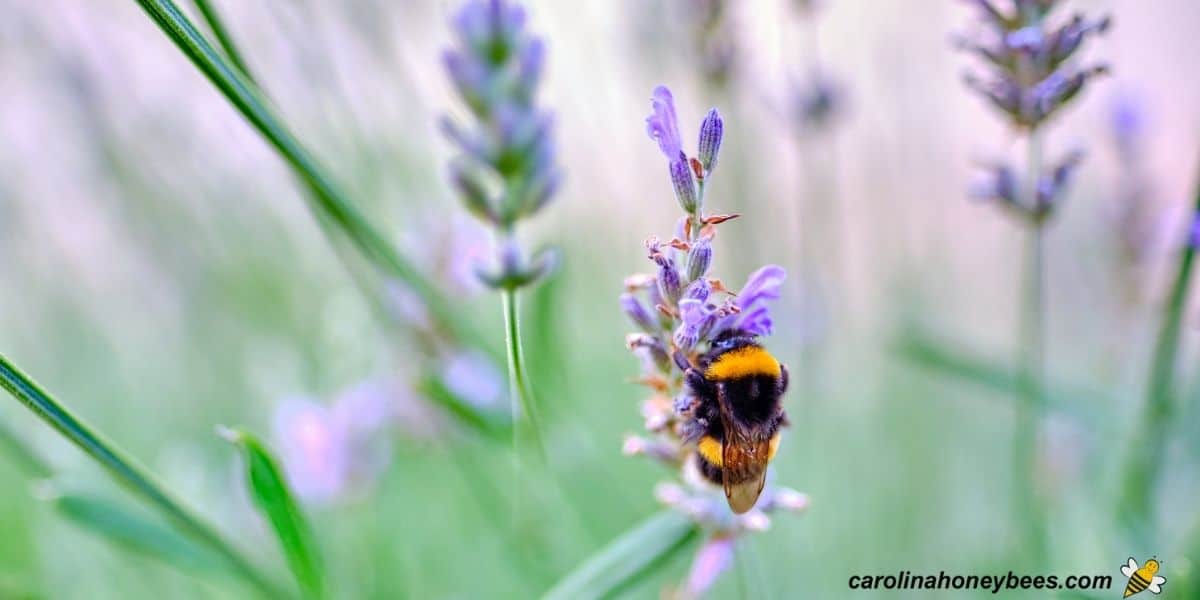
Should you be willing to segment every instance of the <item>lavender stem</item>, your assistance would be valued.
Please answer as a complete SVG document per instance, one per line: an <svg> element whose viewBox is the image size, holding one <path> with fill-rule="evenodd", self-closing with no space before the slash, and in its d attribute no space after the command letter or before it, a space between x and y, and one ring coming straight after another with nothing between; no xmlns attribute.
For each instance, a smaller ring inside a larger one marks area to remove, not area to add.
<svg viewBox="0 0 1200 600"><path fill-rule="evenodd" d="M1044 228L1045 220L1037 216L1038 195L1037 190L1041 164L1041 140L1036 129L1031 129L1027 142L1027 203L1033 209L1028 232L1024 295L1020 332L1021 338L1019 363L1021 367L1020 397L1017 404L1014 438L1014 467L1017 519L1026 523L1026 542L1032 560L1040 562L1045 555L1045 535L1043 515L1038 500L1036 487L1037 433L1042 407L1042 393L1044 369L1045 331L1044 273L1045 269Z"/></svg>
<svg viewBox="0 0 1200 600"><path fill-rule="evenodd" d="M1153 500L1168 437L1167 432L1174 413L1173 401L1175 373L1182 321L1192 277L1192 268L1195 257L1194 229L1200 214L1200 184L1197 184L1195 207L1189 223L1189 237L1183 251L1156 343L1140 429L1135 435L1124 476L1118 513L1118 518L1128 530L1142 536L1148 535L1152 528L1143 526L1153 523Z"/></svg>
<svg viewBox="0 0 1200 600"><path fill-rule="evenodd" d="M526 371L519 321L517 291L511 287L502 289L502 307L505 324L505 342L507 355L510 401L514 425L513 432L515 449L522 429L519 424L525 424L538 456L544 464L546 456L540 433L540 428L531 383Z"/></svg>

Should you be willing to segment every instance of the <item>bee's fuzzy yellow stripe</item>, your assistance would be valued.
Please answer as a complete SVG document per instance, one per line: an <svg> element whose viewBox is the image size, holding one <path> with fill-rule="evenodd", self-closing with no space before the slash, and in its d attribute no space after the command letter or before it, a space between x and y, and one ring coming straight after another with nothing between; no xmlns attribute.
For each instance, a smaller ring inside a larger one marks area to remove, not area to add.
<svg viewBox="0 0 1200 600"><path fill-rule="evenodd" d="M725 380L757 375L780 377L781 369L777 360L763 348L756 346L744 346L727 352L719 356L705 371L705 376L712 380Z"/></svg>
<svg viewBox="0 0 1200 600"><path fill-rule="evenodd" d="M719 468L723 467L723 450L721 442L712 437L705 435L699 440L697 450L700 455L709 463ZM777 452L781 437L777 432L771 439L769 445L768 460L772 460Z"/></svg>
<svg viewBox="0 0 1200 600"><path fill-rule="evenodd" d="M719 468L723 466L723 460L722 443L714 438L706 435L699 440L698 447L699 454L709 463Z"/></svg>

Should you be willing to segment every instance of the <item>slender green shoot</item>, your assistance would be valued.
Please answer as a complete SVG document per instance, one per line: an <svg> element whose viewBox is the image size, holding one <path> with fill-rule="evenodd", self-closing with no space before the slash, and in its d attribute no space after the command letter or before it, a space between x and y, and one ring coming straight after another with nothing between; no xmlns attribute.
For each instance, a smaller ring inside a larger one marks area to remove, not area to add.
<svg viewBox="0 0 1200 600"><path fill-rule="evenodd" d="M546 458L532 385L527 373L520 328L517 289L506 288L501 291L505 326L505 344L507 357L510 401L514 424L513 433L515 447L523 429L527 431L529 437L539 458L545 463Z"/></svg>
<svg viewBox="0 0 1200 600"><path fill-rule="evenodd" d="M219 54L171 0L136 0L147 14L179 49L219 90L281 156L311 193L306 195L312 210L338 227L364 256L379 269L407 285L427 306L437 327L444 333L468 342L478 341L448 300L406 257L399 253L356 207L309 151L266 103L253 83L233 65Z"/></svg>
<svg viewBox="0 0 1200 600"><path fill-rule="evenodd" d="M691 519L675 511L667 510L651 517L604 547L561 580L543 596L543 600L585 600L614 597L667 563L674 556L688 547L690 542L697 537L699 529Z"/></svg>
<svg viewBox="0 0 1200 600"><path fill-rule="evenodd" d="M305 595L310 598L325 598L324 574L312 531L303 513L295 499L276 459L257 437L242 430L220 427L218 433L241 450L244 456L248 486L256 506L273 528L287 562Z"/></svg>
<svg viewBox="0 0 1200 600"><path fill-rule="evenodd" d="M1026 549L1032 561L1039 562L1045 558L1045 521L1036 486L1037 434L1044 403L1043 394L1045 339L1045 292L1044 220L1038 210L1037 184L1041 168L1041 142L1036 130L1030 132L1027 144L1027 206L1036 209L1028 225L1023 306L1021 316L1019 354L1021 389L1017 405L1013 447L1013 466L1015 502L1018 522L1024 523Z"/></svg>
<svg viewBox="0 0 1200 600"><path fill-rule="evenodd" d="M229 567L222 557L163 523L113 500L82 493L62 493L56 490L50 490L47 499L54 507L59 515L77 526L130 552L167 563L189 573L228 571Z"/></svg>
<svg viewBox="0 0 1200 600"><path fill-rule="evenodd" d="M1195 243L1190 234L1180 257L1177 270L1161 323L1152 360L1140 428L1134 435L1122 486L1118 512L1118 518L1130 532L1143 537L1153 531L1155 491L1160 473L1171 421L1174 415L1175 375L1180 338L1195 257ZM1200 217L1200 183L1197 183L1195 206L1192 219L1187 223L1190 229Z"/></svg>
<svg viewBox="0 0 1200 600"><path fill-rule="evenodd" d="M216 9L209 0L193 0L194 4L226 56L233 65L248 80L257 84L256 80L224 24Z"/></svg>
<svg viewBox="0 0 1200 600"><path fill-rule="evenodd" d="M0 353L0 385L28 409L95 460L111 474L113 478L161 512L187 534L215 551L225 559L233 570L269 598L281 597L277 588L215 529L186 507L156 481L148 471L67 409Z"/></svg>

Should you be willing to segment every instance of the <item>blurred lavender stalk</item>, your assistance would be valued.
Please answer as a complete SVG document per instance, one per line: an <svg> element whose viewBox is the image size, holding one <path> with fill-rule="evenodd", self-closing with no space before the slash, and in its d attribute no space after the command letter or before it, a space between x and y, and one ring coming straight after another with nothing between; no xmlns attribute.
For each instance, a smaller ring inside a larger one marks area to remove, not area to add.
<svg viewBox="0 0 1200 600"><path fill-rule="evenodd" d="M1044 124L1076 96L1092 78L1107 71L1105 65L1080 67L1072 57L1088 37L1105 31L1111 22L1107 17L1091 21L1078 13L1059 26L1049 26L1045 21L1061 0L1014 0L1002 8L991 0L964 0L979 9L979 30L956 38L957 46L980 57L987 68L987 75L967 73L965 84L999 110L1013 127L1027 136L1027 165L1023 180L1005 163L989 164L987 177L971 191L975 197L998 204L1026 226L1028 233L1027 260L1020 352L1023 393L1017 407L1017 421L1014 438L1014 487L1018 521L1027 524L1025 539L1033 561L1040 562L1046 558L1045 518L1036 487L1035 469L1038 420L1043 408L1044 332L1044 227L1059 203L1072 172L1082 159L1082 151L1074 150L1048 169L1043 168L1041 132Z"/></svg>
<svg viewBox="0 0 1200 600"><path fill-rule="evenodd" d="M832 77L821 59L819 11L824 3L813 0L798 0L791 4L804 29L797 37L806 41L801 57L803 73L792 79L785 109L795 131L794 142L800 154L798 169L801 178L800 195L795 201L793 236L801 242L795 245L799 270L796 279L797 299L801 323L800 348L802 374L799 383L808 386L817 382L822 372L816 345L823 337L829 325L830 294L837 292L826 285L826 279L835 279L841 267L843 208L838 189L838 152L833 131L839 117L845 112L846 92L843 86Z"/></svg>
<svg viewBox="0 0 1200 600"><path fill-rule="evenodd" d="M527 258L515 239L515 226L543 209L556 193L561 179L551 138L552 118L534 102L545 59L545 43L527 30L527 14L522 7L506 0L470 0L454 15L451 25L455 37L453 46L442 55L446 71L474 122L469 130L447 116L441 125L461 153L450 165L450 179L468 211L492 229L496 237L496 264L491 268L478 267L477 274L484 283L501 292L505 322L513 421L526 423L538 452L544 456L531 382L526 371L517 306L517 291L536 282L555 268L558 255L546 249Z"/></svg>
<svg viewBox="0 0 1200 600"><path fill-rule="evenodd" d="M1139 543L1142 550L1152 548L1156 539L1155 499L1171 425L1175 414L1175 373L1181 335L1197 246L1200 242L1200 180L1196 184L1194 206L1188 222L1187 236L1158 334L1147 387L1147 395L1139 428L1132 439L1117 509L1117 520L1124 526L1128 536Z"/></svg>
<svg viewBox="0 0 1200 600"><path fill-rule="evenodd" d="M728 332L739 331L759 337L771 334L773 323L768 305L779 298L785 274L781 266L767 265L754 272L736 295L709 273L715 256L712 244L718 225L731 219L734 215L706 214L704 189L717 164L725 126L717 109L711 110L701 124L697 156L690 159L683 150L673 96L666 87L655 88L646 130L667 159L667 175L684 215L678 222L674 238L665 242L653 237L645 243L655 273L636 274L626 279L626 291L619 297L620 305L638 331L627 336L627 344L643 365L639 382L653 390L642 409L647 436L628 436L623 447L627 455L647 455L678 473L682 483L661 483L655 492L660 502L690 517L707 535L684 589L689 596L702 595L729 565L733 542L743 533L768 528L773 510L804 511L808 502L803 494L775 486L770 479L755 508L744 514L733 514L722 492L700 475L695 458L696 443L706 428L695 411L698 401L683 382L684 370L697 362L713 340Z"/></svg>

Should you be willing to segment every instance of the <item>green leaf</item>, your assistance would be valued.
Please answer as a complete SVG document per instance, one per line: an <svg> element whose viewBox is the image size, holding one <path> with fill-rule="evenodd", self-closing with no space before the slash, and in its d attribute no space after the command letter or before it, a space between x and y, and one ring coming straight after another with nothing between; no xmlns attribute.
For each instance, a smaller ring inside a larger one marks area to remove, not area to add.
<svg viewBox="0 0 1200 600"><path fill-rule="evenodd" d="M159 510L185 533L219 553L240 576L253 585L264 595L271 598L279 597L279 593L269 579L264 576L214 528L188 509L168 491L142 466L76 416L66 407L49 394L0 353L0 385L34 414L106 469L115 480Z"/></svg>
<svg viewBox="0 0 1200 600"><path fill-rule="evenodd" d="M326 219L344 233L358 251L377 268L407 285L426 305L440 331L478 346L478 335L467 327L467 321L455 313L455 305L404 256L355 208L349 197L269 106L254 83L215 50L171 0L136 0L163 32L217 88L283 158L306 188L310 208L318 218Z"/></svg>
<svg viewBox="0 0 1200 600"><path fill-rule="evenodd" d="M959 345L940 340L926 333L910 329L902 332L897 338L893 348L900 356L921 366L937 371L1001 392L1015 395L1023 389L1019 372L1002 361L982 356ZM1095 432L1111 432L1112 425L1096 411L1097 399L1104 399L1108 395L1105 391L1052 378L1045 382L1045 400L1047 409L1070 417Z"/></svg>
<svg viewBox="0 0 1200 600"><path fill-rule="evenodd" d="M64 493L51 495L50 500L60 515L76 525L129 551L163 561L187 572L202 571L214 572L228 570L229 566L222 558L149 515L108 499L82 494Z"/></svg>
<svg viewBox="0 0 1200 600"><path fill-rule="evenodd" d="M257 438L251 434L238 429L220 428L219 434L241 449L246 463L248 484L256 506L273 527L287 562L304 592L310 597L319 598L324 596L323 572L312 532L306 519L295 500L276 460Z"/></svg>
<svg viewBox="0 0 1200 600"><path fill-rule="evenodd" d="M543 600L579 600L611 597L668 563L669 559L685 549L697 537L698 529L692 521L678 512L667 510L653 516L615 540L588 559L558 583L543 596Z"/></svg>

